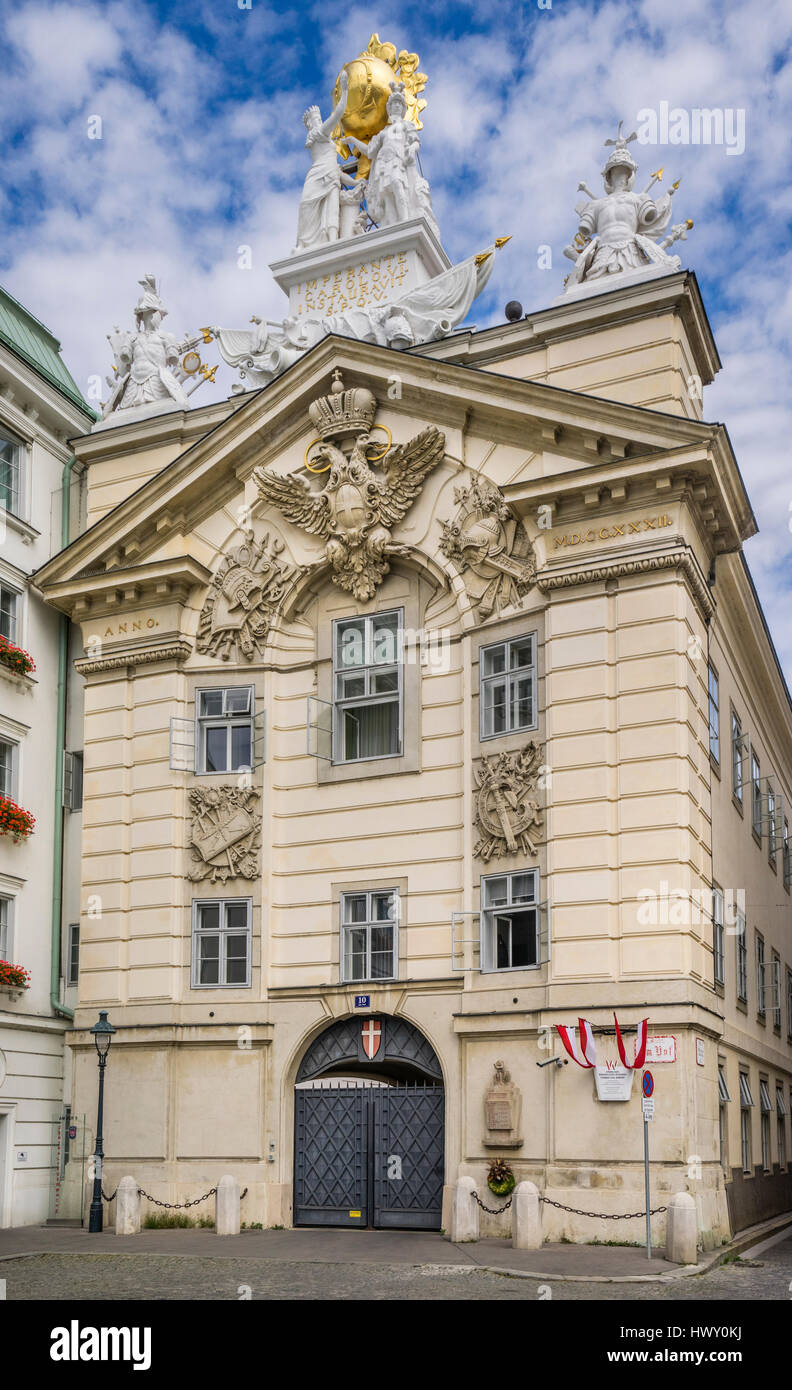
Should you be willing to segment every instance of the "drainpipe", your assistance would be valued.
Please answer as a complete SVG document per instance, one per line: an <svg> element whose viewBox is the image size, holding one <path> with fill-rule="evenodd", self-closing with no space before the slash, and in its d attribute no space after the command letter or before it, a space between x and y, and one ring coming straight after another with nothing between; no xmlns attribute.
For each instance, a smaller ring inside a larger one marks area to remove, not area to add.
<svg viewBox="0 0 792 1390"><path fill-rule="evenodd" d="M60 1001L60 980L63 880L64 811L62 802L63 780L63 756L66 738L67 678L68 665L69 617L65 614L59 614L55 784L54 799L54 824L50 1003L55 1014L73 1020L75 1012ZM64 464L62 485L61 545L63 550L69 543L71 473L77 457L73 456Z"/></svg>

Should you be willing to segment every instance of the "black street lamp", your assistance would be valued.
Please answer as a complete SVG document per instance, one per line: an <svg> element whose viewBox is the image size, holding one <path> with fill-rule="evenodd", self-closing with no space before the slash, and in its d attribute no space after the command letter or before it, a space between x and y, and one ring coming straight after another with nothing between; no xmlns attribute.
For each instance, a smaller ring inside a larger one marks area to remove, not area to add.
<svg viewBox="0 0 792 1390"><path fill-rule="evenodd" d="M116 1030L107 1020L107 1011L100 1011L99 1020L89 1031L93 1035L98 1056L99 1076L98 1111L96 1141L94 1160L94 1176L93 1193L89 1217L89 1233L101 1233L103 1228L102 1183L103 1139L102 1133L104 1073L111 1041Z"/></svg>

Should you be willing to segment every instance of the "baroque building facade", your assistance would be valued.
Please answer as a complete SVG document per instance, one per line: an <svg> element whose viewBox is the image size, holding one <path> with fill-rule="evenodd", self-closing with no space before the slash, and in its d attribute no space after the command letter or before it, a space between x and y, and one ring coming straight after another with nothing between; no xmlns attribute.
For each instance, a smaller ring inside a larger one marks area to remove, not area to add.
<svg viewBox="0 0 792 1390"><path fill-rule="evenodd" d="M792 708L741 548L757 527L725 428L702 419L702 391L721 365L693 274L673 270L565 300L515 322L401 349L330 334L302 353L264 389L197 408L116 416L72 442L86 487L86 530L37 573L39 592L80 628L85 750L79 994L72 1031L74 1112L93 1113L97 1072L89 1029L102 1007L117 1029L106 1076L105 1191L127 1172L159 1200L187 1201L230 1172L247 1189L242 1218L272 1226L303 1223L448 1226L451 1185L467 1174L485 1191L487 1166L498 1154L555 1201L592 1215L544 1208L546 1238L602 1236L602 1217L643 1208L642 1124L638 1100L601 1100L590 1074L564 1062L554 1025L590 1020L607 1064L615 1013L628 1034L646 1016L655 1046L656 1114L651 1126L653 1200L661 1208L678 1189L694 1194L703 1245L791 1204L792 970L788 827L792 790ZM72 1163L65 1181L75 1203L84 1176ZM625 1239L642 1239L642 1220L620 1222Z"/></svg>

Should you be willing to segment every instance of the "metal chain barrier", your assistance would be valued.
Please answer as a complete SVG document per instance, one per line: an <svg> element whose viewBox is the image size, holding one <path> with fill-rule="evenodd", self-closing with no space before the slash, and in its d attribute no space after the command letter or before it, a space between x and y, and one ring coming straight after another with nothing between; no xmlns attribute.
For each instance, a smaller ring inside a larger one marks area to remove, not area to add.
<svg viewBox="0 0 792 1390"><path fill-rule="evenodd" d="M634 1219L647 1216L645 1211L618 1214L598 1213L569 1207L539 1194L539 1201L572 1214L606 1220ZM507 1210L512 1206L512 1197L500 1208L491 1208L486 1206L479 1197L477 1192L473 1191L472 1195L475 1201L481 1209L488 1214L498 1214ZM650 1216L668 1211L666 1206L661 1206L650 1210Z"/></svg>
<svg viewBox="0 0 792 1390"><path fill-rule="evenodd" d="M512 1206L512 1200L511 1196L502 1208L489 1208L481 1201L476 1191L472 1191L472 1196L481 1209L488 1214L498 1214L507 1210Z"/></svg>
<svg viewBox="0 0 792 1390"><path fill-rule="evenodd" d="M114 1200L117 1193L118 1189L111 1195L106 1194L102 1188L101 1195L104 1200L109 1203Z"/></svg>
<svg viewBox="0 0 792 1390"><path fill-rule="evenodd" d="M198 1205L217 1193L217 1187L214 1187L201 1197L182 1203L169 1203L156 1199L141 1188L138 1188L138 1194L161 1208L173 1209L186 1209ZM109 1195L102 1191L102 1198L109 1203L113 1201L117 1193L118 1187L113 1194ZM240 1201L248 1194L247 1186L240 1194Z"/></svg>

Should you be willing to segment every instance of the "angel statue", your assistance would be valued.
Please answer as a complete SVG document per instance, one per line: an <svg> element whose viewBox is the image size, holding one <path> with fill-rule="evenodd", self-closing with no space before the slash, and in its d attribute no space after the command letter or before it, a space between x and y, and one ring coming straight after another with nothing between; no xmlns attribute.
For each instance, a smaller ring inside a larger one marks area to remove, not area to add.
<svg viewBox="0 0 792 1390"><path fill-rule="evenodd" d="M390 82L391 94L387 102L388 124L367 143L347 134L347 144L357 148L370 162L366 193L366 201L369 214L375 223L381 226L391 225L422 215L426 218L439 241L439 234L432 207L428 183L422 178L418 161L420 139L415 126L407 117L408 105L404 82Z"/></svg>
<svg viewBox="0 0 792 1390"><path fill-rule="evenodd" d="M380 442L370 437L376 404L368 391L344 389L336 372L330 396L315 404L321 410L325 402L341 401L341 406L334 406L310 461L311 472L329 472L322 491L315 491L295 476L282 476L260 466L253 471L260 497L279 509L287 520L311 534L323 537L333 582L363 602L371 598L390 567L386 556L402 553L404 548L392 543L392 528L401 521L421 491L427 474L444 458L445 436L431 425L405 444L390 449L382 456ZM384 475L371 469L368 455L374 451ZM333 435L341 437L347 451L331 441Z"/></svg>
<svg viewBox="0 0 792 1390"><path fill-rule="evenodd" d="M679 224L672 229L672 234L658 245L658 239L670 223L673 196L679 185L678 180L667 194L656 200L650 196L650 190L662 177L662 168L653 174L645 189L633 193L637 165L628 147L637 137L636 131L624 138L620 121L616 140L607 139L604 145L613 147L603 170L605 195L598 197L582 182L577 187L589 196L574 209L579 217L579 229L573 243L564 249L564 254L576 263L566 282L567 292L583 284L609 276L660 267L670 271L680 269L681 262L678 256L669 255L664 248L680 238L691 222Z"/></svg>
<svg viewBox="0 0 792 1390"><path fill-rule="evenodd" d="M307 130L306 147L310 152L312 163L305 180L299 207L296 253L322 243L338 240L340 227L340 187L354 188L356 180L340 168L336 147L330 134L340 121L346 106L348 87L348 77L345 71L340 76L340 99L327 120L322 122L319 107L314 104L305 111L303 121Z"/></svg>
<svg viewBox="0 0 792 1390"><path fill-rule="evenodd" d="M214 380L214 370L202 369L199 355L191 351L198 343L211 340L205 332L179 340L175 335L162 330L161 325L167 312L159 296L154 275L149 273L139 282L143 291L134 309L136 332L121 331L117 328L108 337L114 356L114 376L106 379L113 391L103 410L103 419L120 410L150 408L142 413L189 405L188 396L207 379ZM188 393L183 385L201 369L202 373ZM185 365L189 357L194 360L189 367Z"/></svg>

